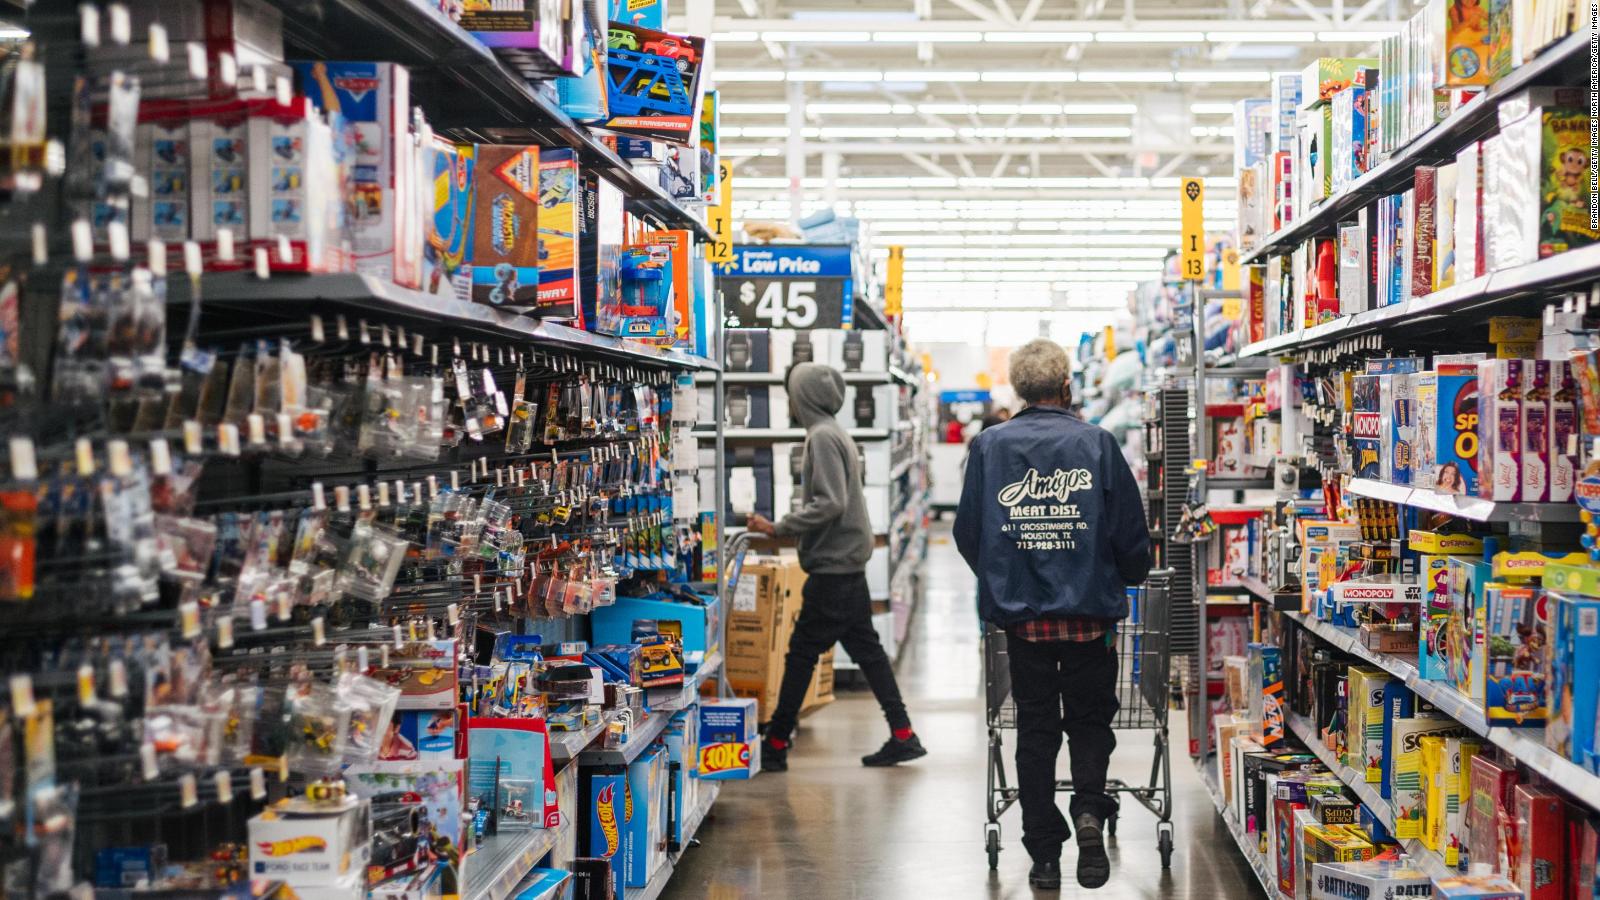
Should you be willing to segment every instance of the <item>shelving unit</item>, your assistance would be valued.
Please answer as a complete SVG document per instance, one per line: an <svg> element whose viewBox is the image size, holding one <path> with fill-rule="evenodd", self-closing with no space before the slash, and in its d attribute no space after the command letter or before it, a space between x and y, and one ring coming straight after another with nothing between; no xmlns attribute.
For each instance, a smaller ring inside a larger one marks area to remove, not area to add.
<svg viewBox="0 0 1600 900"><path fill-rule="evenodd" d="M1255 841L1247 834L1235 816L1228 810L1226 802L1210 768L1202 767L1200 778L1219 816L1222 820L1234 843L1255 876L1262 889L1268 897L1275 897L1279 894L1277 882L1266 862L1256 848Z"/></svg>
<svg viewBox="0 0 1600 900"><path fill-rule="evenodd" d="M715 782L708 782L700 786L704 796L699 805L687 814L684 825L684 846L678 852L669 852L666 860L643 888L629 891L630 900L656 900L662 895L684 854L695 842L695 836L707 817L720 792L720 786Z"/></svg>
<svg viewBox="0 0 1600 900"><path fill-rule="evenodd" d="M465 858L463 880L468 883L463 892L463 900L506 900L530 870L554 848L571 824L564 817L557 828L540 828L506 829L491 837L486 837L478 849Z"/></svg>
<svg viewBox="0 0 1600 900"><path fill-rule="evenodd" d="M1416 489L1374 480L1350 479L1347 489L1356 495L1447 514L1480 522L1514 522L1567 523L1579 521L1579 508L1573 503L1523 503L1499 502L1462 495L1442 493L1427 489Z"/></svg>

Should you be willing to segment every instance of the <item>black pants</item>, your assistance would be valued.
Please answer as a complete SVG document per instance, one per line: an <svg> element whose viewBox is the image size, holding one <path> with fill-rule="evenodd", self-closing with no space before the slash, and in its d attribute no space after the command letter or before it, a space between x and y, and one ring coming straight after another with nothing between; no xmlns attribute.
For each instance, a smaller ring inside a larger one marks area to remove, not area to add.
<svg viewBox="0 0 1600 900"><path fill-rule="evenodd" d="M1069 742L1070 766L1074 793L1069 807L1073 818L1087 811L1103 821L1117 812L1117 801L1106 793L1107 770L1116 741L1111 725L1120 706L1116 693L1117 651L1104 639L1087 642L1030 642L1010 632L1007 641L1012 690L1017 716L1017 778L1023 821L1023 844L1035 861L1057 860L1071 829L1056 804L1056 766L1064 732Z"/></svg>
<svg viewBox="0 0 1600 900"><path fill-rule="evenodd" d="M769 721L767 737L786 741L793 731L819 657L836 643L842 644L866 678L892 730L911 726L889 659L872 624L870 595L865 573L809 575L803 589L802 608L790 640L777 707Z"/></svg>

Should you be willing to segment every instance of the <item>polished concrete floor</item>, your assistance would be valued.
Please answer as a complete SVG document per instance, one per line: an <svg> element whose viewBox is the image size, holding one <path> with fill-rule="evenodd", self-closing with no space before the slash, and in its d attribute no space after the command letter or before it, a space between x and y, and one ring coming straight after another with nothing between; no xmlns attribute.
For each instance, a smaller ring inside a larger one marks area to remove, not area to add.
<svg viewBox="0 0 1600 900"><path fill-rule="evenodd" d="M1015 807L1002 818L1003 846L998 873L989 870L984 849L986 735L973 581L943 529L935 533L926 572L928 591L899 664L900 683L929 757L892 770L863 769L858 757L879 747L887 729L868 691L849 691L804 721L787 772L727 784L701 835L701 846L688 850L665 895L669 900L771 898L960 900L1034 897L1026 878L1029 861L1020 843L1020 813ZM1062 863L1069 873L1060 896L1133 900L1255 900L1263 895L1218 818L1183 749L1187 742L1180 734L1174 769L1176 851L1170 872L1160 870L1154 817L1127 803L1113 857L1113 880L1101 891L1084 891L1072 884L1073 853L1070 844ZM1149 732L1123 732L1112 772L1133 784L1147 781L1151 758ZM1007 767L1013 765L1008 736ZM1180 714L1171 720L1181 730Z"/></svg>

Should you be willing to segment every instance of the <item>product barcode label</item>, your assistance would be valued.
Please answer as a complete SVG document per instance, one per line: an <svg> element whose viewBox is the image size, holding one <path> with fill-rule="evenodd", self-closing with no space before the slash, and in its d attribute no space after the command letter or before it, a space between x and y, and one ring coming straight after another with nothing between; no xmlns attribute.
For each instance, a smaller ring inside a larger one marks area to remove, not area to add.
<svg viewBox="0 0 1600 900"><path fill-rule="evenodd" d="M1592 607L1584 607L1579 610L1578 631L1580 636L1589 637L1600 635L1600 610Z"/></svg>

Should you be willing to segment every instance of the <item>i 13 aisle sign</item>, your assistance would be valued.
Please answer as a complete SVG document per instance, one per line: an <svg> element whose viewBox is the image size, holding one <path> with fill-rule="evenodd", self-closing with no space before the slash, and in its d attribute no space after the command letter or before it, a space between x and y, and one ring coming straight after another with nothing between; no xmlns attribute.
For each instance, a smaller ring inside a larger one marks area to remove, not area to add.
<svg viewBox="0 0 1600 900"><path fill-rule="evenodd" d="M718 288L721 293L728 327L811 329L851 327L853 309L851 248L845 245L736 245L733 249L733 262L717 265Z"/></svg>
<svg viewBox="0 0 1600 900"><path fill-rule="evenodd" d="M1204 276L1204 218L1203 213L1204 193L1203 180L1199 178L1183 178L1180 186L1181 233L1180 276L1183 280L1200 281Z"/></svg>

